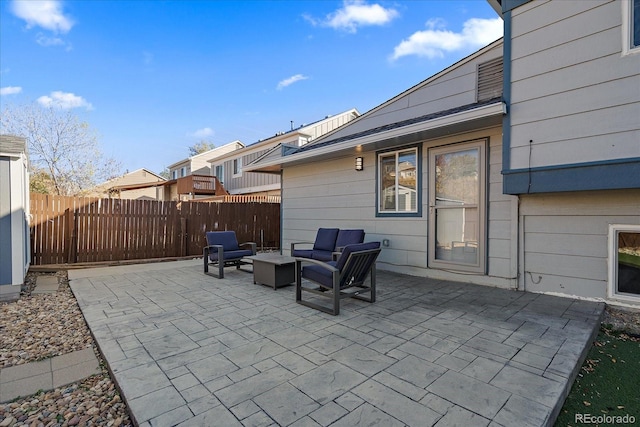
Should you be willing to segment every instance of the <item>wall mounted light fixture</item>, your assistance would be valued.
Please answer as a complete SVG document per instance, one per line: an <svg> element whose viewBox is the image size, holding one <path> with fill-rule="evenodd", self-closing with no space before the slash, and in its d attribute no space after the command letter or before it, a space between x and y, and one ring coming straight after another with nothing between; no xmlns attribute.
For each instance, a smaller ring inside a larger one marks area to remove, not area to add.
<svg viewBox="0 0 640 427"><path fill-rule="evenodd" d="M362 171L363 169L363 157L356 157L355 160L355 170L358 171Z"/></svg>

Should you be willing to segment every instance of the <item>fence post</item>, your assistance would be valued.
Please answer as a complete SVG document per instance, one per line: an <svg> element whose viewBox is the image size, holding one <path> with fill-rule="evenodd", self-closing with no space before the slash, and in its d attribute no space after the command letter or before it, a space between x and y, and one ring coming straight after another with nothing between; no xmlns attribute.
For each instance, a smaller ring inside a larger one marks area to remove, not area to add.
<svg viewBox="0 0 640 427"><path fill-rule="evenodd" d="M72 264L77 262L77 222L76 220L77 214L75 211L71 211L71 209L65 209L65 215L67 219L67 233L66 239L68 251L67 252L67 263Z"/></svg>
<svg viewBox="0 0 640 427"><path fill-rule="evenodd" d="M181 216L180 221L180 228L181 226L180 235L180 253L183 257L188 255L187 251L188 247L187 224L187 219Z"/></svg>

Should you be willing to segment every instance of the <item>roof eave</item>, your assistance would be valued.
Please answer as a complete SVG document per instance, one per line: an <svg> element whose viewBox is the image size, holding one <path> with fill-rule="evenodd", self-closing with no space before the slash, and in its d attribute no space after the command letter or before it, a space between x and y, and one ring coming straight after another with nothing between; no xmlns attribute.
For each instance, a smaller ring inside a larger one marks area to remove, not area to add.
<svg viewBox="0 0 640 427"><path fill-rule="evenodd" d="M499 126L506 111L506 104L500 101L495 103L433 119L408 125L369 135L358 137L334 144L285 156L273 161L260 164L254 164L244 168L248 172L274 172L286 166L309 163L321 159L328 159L342 156L350 152L356 153L368 150L376 150L449 135L468 132L478 129L494 126Z"/></svg>

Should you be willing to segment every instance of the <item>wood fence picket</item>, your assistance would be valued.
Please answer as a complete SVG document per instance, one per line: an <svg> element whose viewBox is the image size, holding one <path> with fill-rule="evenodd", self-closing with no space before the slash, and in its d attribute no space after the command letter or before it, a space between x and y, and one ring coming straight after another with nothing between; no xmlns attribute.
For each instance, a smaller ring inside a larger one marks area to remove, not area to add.
<svg viewBox="0 0 640 427"><path fill-rule="evenodd" d="M30 193L32 265L85 263L202 255L202 248L205 243L204 232L209 231L234 230L240 242L252 241L265 248L278 248L280 241L280 203L239 203L185 202L93 198L58 196Z"/></svg>

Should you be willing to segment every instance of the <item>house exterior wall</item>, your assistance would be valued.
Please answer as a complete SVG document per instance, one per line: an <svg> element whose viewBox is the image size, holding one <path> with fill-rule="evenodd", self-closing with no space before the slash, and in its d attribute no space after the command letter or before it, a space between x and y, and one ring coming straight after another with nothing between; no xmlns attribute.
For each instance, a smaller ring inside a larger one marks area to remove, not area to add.
<svg viewBox="0 0 640 427"><path fill-rule="evenodd" d="M469 282L509 288L516 286L517 256L517 240L511 237L517 235L517 197L502 194L501 157L501 128L497 127L440 139L422 142L422 215L418 217L376 217L376 152L364 152L364 170L360 172L354 171L354 156L285 168L283 172L282 225L283 251L288 253L291 242L313 241L318 227L363 228L366 234L365 241L381 241L387 238L391 244L383 249L376 267L380 269L422 276ZM428 159L430 148L484 138L488 138L487 198L488 202L487 229L487 275L463 275L452 272L427 268L429 228L428 183L429 178Z"/></svg>
<svg viewBox="0 0 640 427"><path fill-rule="evenodd" d="M0 153L0 301L17 299L30 263L29 228L28 214L29 210L29 183L27 159L25 152L6 155Z"/></svg>
<svg viewBox="0 0 640 427"><path fill-rule="evenodd" d="M640 226L640 54L623 52L625 8L629 6L629 1L523 1L505 15L506 27L510 33L510 41L505 48L505 55L511 58L507 81L509 104L509 115L505 129L505 192L520 195L519 223L519 288L523 290L602 299L608 299L609 268L617 268L617 260L610 258L609 228L613 224ZM631 304L640 305L639 297Z"/></svg>
<svg viewBox="0 0 640 427"><path fill-rule="evenodd" d="M269 173L242 172L239 176L233 174L233 166L234 160L240 158L244 167L265 154L279 144L289 144L300 146L328 133L353 120L358 115L354 109L334 116L328 116L324 119L308 125L303 125L290 132L283 133L264 141L256 143L255 147L250 145L240 151L235 155L227 156L218 162L211 161L211 174L215 176L215 166L224 163L224 176L223 185L230 194L240 194L263 193L267 195L280 195L280 175Z"/></svg>
<svg viewBox="0 0 640 427"><path fill-rule="evenodd" d="M553 293L592 298L607 299L608 269L608 247L609 224L623 224L640 225L640 189L633 190L620 190L529 195L521 198L520 213L522 249L520 288L528 291Z"/></svg>
<svg viewBox="0 0 640 427"><path fill-rule="evenodd" d="M233 175L233 167L234 159L240 158L243 166L247 165L268 151L268 149L263 149L256 151L245 150L242 150L243 154L233 158L225 159L224 164L224 176L223 185L228 192L232 194L246 194L267 191L280 190L280 176L275 174L270 174L247 172L242 171L239 175ZM215 175L215 165L214 170Z"/></svg>
<svg viewBox="0 0 640 427"><path fill-rule="evenodd" d="M529 2L512 10L509 21L512 41L508 47L511 58L510 79L509 140L504 166L515 175L507 178L506 192L513 193L631 188L640 186L640 54L623 54L623 9L629 2L564 0ZM620 175L632 175L624 180ZM596 170L593 165L604 166Z"/></svg>

